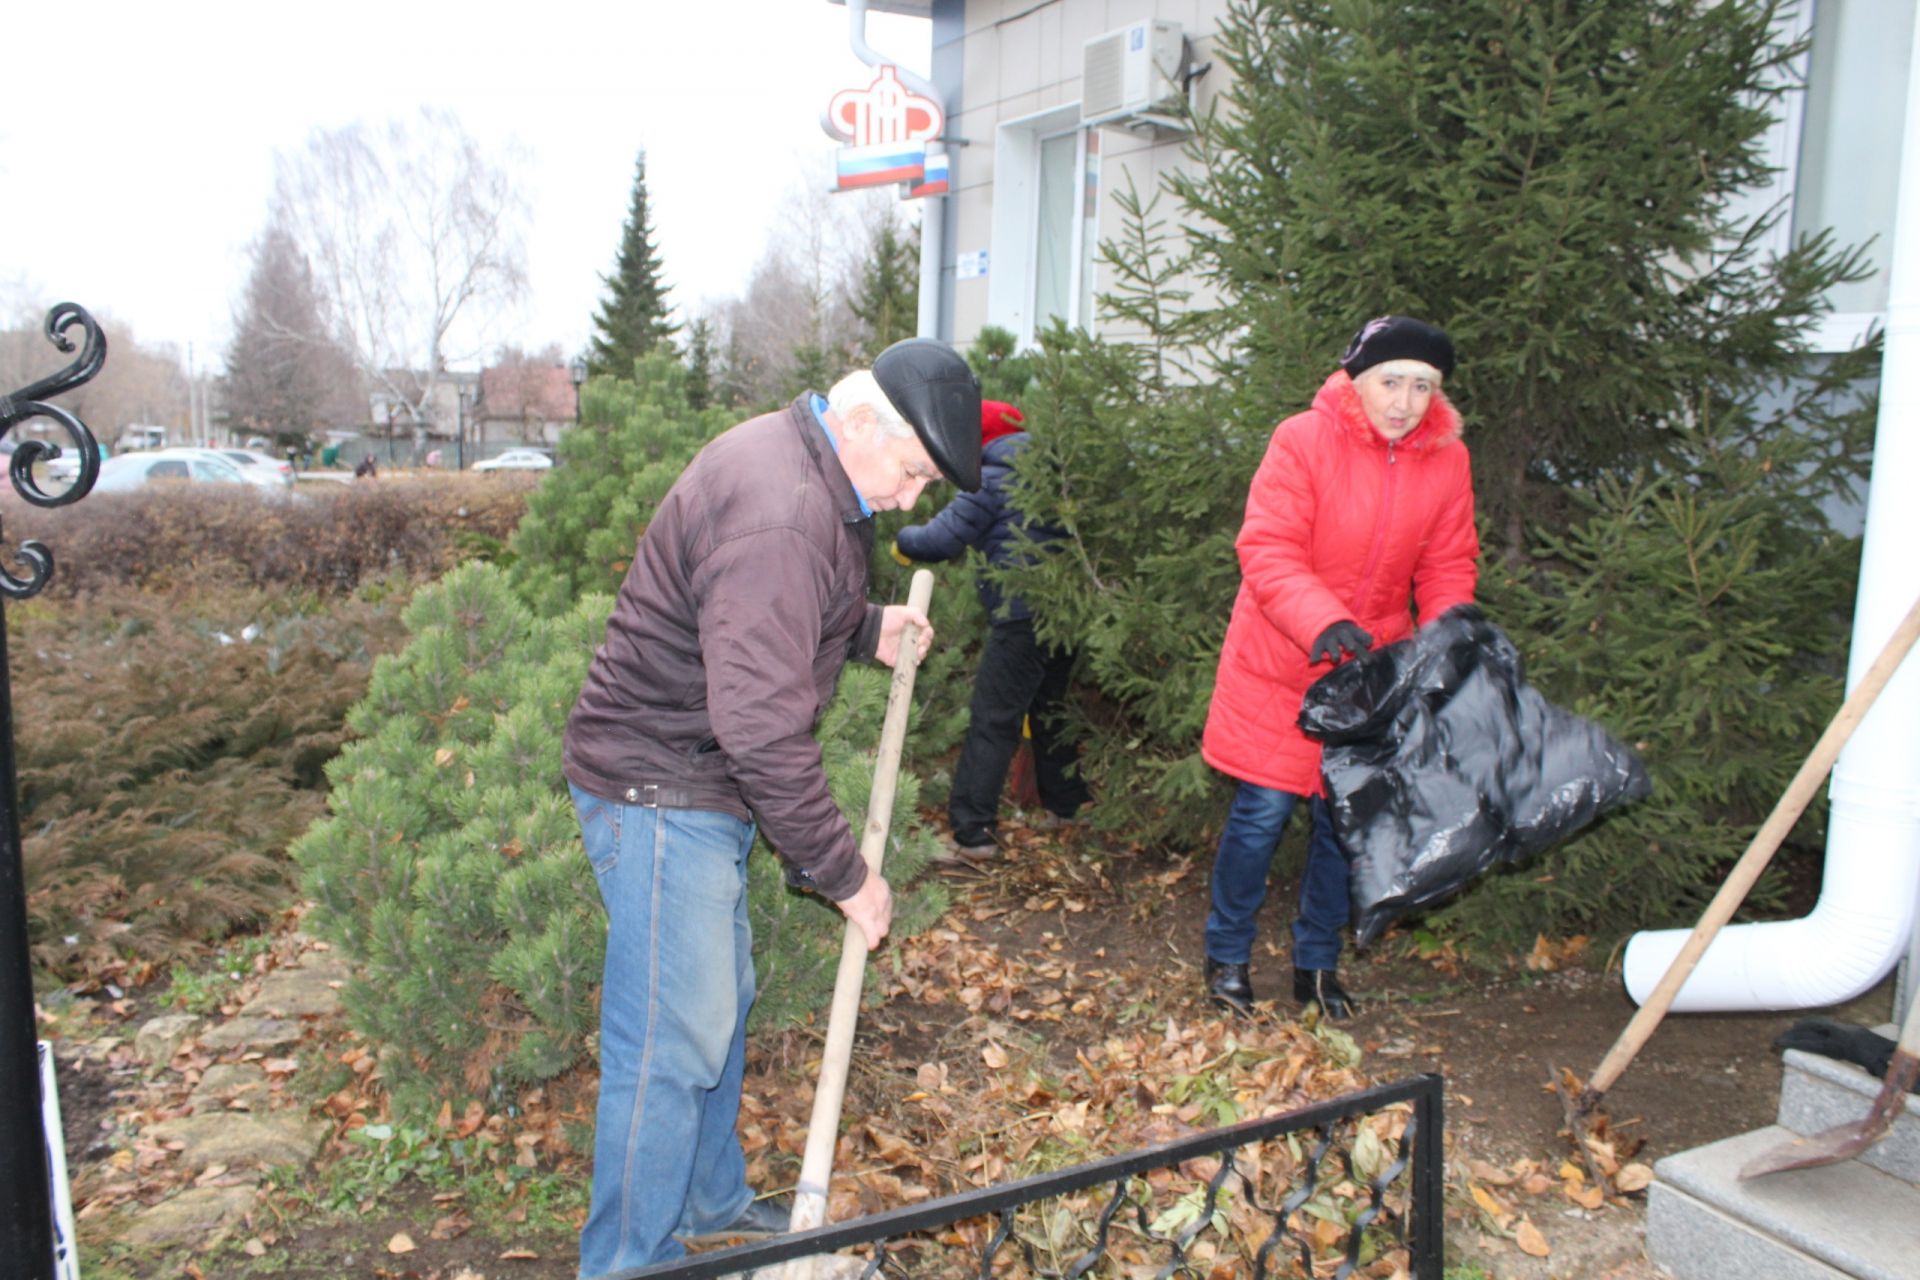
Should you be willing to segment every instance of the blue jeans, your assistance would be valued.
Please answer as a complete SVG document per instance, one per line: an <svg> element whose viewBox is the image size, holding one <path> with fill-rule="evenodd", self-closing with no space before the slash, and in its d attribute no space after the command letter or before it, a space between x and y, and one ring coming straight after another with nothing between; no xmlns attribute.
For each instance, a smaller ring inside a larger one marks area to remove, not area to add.
<svg viewBox="0 0 1920 1280"><path fill-rule="evenodd" d="M1258 912L1264 901L1271 861L1286 823L1300 796L1243 781L1239 784L1216 855L1211 881L1212 908L1205 925L1206 957L1222 963L1249 963ZM1300 969L1334 969L1342 946L1341 931L1349 922L1350 907L1347 860L1332 829L1331 811L1323 799L1311 801L1312 830L1301 887L1300 908L1293 927L1293 964Z"/></svg>
<svg viewBox="0 0 1920 1280"><path fill-rule="evenodd" d="M720 812L624 805L573 788L572 792L587 854L609 917L600 1029L600 1076L590 1213L580 1240L580 1275L589 1277L675 1258L685 1253L674 1234L715 1230L733 1221L752 1199L736 1129L744 1065L745 1023L755 992L747 902L747 863L755 826Z"/></svg>

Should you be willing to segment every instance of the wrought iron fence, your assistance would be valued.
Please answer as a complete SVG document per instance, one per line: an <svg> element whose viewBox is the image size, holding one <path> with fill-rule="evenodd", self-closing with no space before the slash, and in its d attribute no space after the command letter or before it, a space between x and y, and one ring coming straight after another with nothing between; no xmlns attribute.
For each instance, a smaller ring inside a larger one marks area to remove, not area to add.
<svg viewBox="0 0 1920 1280"><path fill-rule="evenodd" d="M1002 1278L1140 1275L1205 1277L1224 1262L1234 1275L1266 1277L1351 1274L1386 1250L1406 1249L1407 1272L1417 1280L1440 1280L1443 1264L1443 1078L1429 1073L1295 1110L1193 1135L1118 1156L751 1245L617 1273L607 1280L686 1279L744 1274L792 1260L859 1249L859 1275Z"/></svg>
<svg viewBox="0 0 1920 1280"><path fill-rule="evenodd" d="M11 703L4 620L0 618L0 1083L0 1194L0 1272L30 1280L54 1277L57 1266L71 1266L72 1242L56 1234L51 1195L52 1154L41 1140L43 1103L28 940ZM32 504L51 508L80 500L93 488L100 464L99 445L80 418L49 400L89 381L104 365L108 348L102 329L82 307L63 302L51 310L44 325L45 336L62 354L76 351L67 331L79 327L84 338L77 355L61 370L0 398L0 436L27 419L49 418L65 432L77 457L74 478L65 488L42 490L34 465L59 458L64 448L31 438L16 445L6 468L15 492ZM21 577L0 566L0 601L29 599L44 587L55 567L50 549L29 539L11 554L26 571Z"/></svg>

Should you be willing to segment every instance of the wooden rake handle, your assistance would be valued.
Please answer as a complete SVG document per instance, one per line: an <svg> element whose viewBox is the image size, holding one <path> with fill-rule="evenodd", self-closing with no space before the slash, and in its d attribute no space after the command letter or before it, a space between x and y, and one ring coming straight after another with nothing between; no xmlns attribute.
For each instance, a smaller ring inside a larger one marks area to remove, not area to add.
<svg viewBox="0 0 1920 1280"><path fill-rule="evenodd" d="M1920 600L1916 600L1867 672L1837 712L1653 990L1593 1074L1576 1104L1581 1114L1591 1110L1624 1071L1663 1018L1714 937L1745 898L1784 839L1818 791L1841 750L1920 635Z"/></svg>
<svg viewBox="0 0 1920 1280"><path fill-rule="evenodd" d="M860 928L848 921L830 1011L825 1045L790 1228L796 1232L824 1225L834 1149L849 1071L868 948ZM881 872L895 796L899 765L918 664L917 627L910 625L902 631L891 682L860 851L872 875ZM925 615L930 603L935 576L924 568L913 574L907 604Z"/></svg>

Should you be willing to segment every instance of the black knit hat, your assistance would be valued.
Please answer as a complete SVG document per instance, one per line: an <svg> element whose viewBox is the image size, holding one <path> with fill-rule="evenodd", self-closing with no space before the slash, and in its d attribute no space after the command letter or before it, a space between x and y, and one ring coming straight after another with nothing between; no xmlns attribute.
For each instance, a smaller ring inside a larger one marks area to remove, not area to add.
<svg viewBox="0 0 1920 1280"><path fill-rule="evenodd" d="M1452 340L1442 329L1417 319L1389 315L1370 320L1354 336L1340 362L1342 368L1353 378L1377 364L1399 359L1417 360L1439 370L1444 377L1452 374L1456 364Z"/></svg>
<svg viewBox="0 0 1920 1280"><path fill-rule="evenodd" d="M912 338L893 343L876 357L871 370L882 392L914 430L923 446L945 477L963 491L977 492L981 484L981 393L978 381L963 357L948 344L932 339Z"/></svg>

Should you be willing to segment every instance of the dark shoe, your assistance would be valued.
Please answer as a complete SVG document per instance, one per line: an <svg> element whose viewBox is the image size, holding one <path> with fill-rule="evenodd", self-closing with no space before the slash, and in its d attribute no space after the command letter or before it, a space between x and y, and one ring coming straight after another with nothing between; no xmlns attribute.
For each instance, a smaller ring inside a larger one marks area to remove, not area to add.
<svg viewBox="0 0 1920 1280"><path fill-rule="evenodd" d="M1000 856L1001 848L993 832L976 829L954 833L946 842L945 848L938 860L950 865L957 864L975 866L992 862Z"/></svg>
<svg viewBox="0 0 1920 1280"><path fill-rule="evenodd" d="M1249 965L1244 963L1219 962L1209 958L1205 962L1205 979L1209 999L1217 1007L1247 1017L1252 1017L1254 996L1251 988Z"/></svg>
<svg viewBox="0 0 1920 1280"><path fill-rule="evenodd" d="M793 1197L789 1193L751 1200L741 1214L723 1228L699 1233L677 1236L684 1244L709 1245L733 1241L758 1241L789 1233L793 1209Z"/></svg>
<svg viewBox="0 0 1920 1280"><path fill-rule="evenodd" d="M1344 1020L1358 1013L1358 1004L1341 985L1334 970L1298 969L1294 970L1294 998L1304 1005L1319 1004L1325 1017L1334 1020Z"/></svg>

